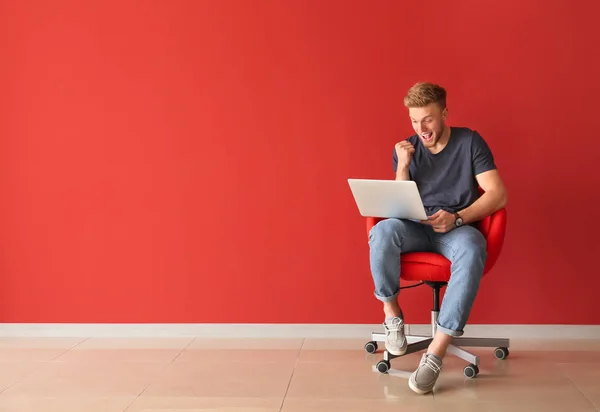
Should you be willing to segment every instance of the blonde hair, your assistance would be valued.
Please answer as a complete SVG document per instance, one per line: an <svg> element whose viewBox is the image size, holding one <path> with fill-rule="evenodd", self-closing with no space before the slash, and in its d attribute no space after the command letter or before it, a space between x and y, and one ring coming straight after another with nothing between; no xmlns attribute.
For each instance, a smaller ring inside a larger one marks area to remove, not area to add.
<svg viewBox="0 0 600 412"><path fill-rule="evenodd" d="M432 103L437 103L440 107L442 109L446 108L446 90L439 85L427 82L421 82L417 83L409 89L407 94L404 99L404 105L408 108L415 108L424 107Z"/></svg>

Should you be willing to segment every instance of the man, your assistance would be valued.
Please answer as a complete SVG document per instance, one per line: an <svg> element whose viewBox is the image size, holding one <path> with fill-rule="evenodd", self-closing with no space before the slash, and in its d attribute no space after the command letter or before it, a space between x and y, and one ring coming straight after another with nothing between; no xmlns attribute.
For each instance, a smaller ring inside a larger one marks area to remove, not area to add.
<svg viewBox="0 0 600 412"><path fill-rule="evenodd" d="M400 254L419 251L440 253L452 262L451 277L442 303L434 338L409 381L410 388L417 393L424 394L432 391L441 370L448 346L455 336L461 336L479 287L486 259L486 240L473 224L504 207L507 201L506 189L495 165L493 156L487 144L477 132L463 127L450 127L446 125L447 113L445 88L429 83L417 83L408 92L404 100L416 135L396 144L393 156L393 165L397 180L414 180L418 186L428 217L426 221L417 222L398 219L386 219L373 226L369 237L371 270L375 287L375 295L383 304L385 319L383 324L386 335L385 350L394 355L402 355L407 351L403 314L398 302L400 282ZM486 192L479 197L478 185Z"/></svg>

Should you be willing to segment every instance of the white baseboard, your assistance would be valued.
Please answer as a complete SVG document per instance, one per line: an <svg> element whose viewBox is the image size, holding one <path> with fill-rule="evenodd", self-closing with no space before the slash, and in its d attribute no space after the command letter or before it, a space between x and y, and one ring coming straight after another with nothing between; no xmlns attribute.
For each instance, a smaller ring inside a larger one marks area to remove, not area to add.
<svg viewBox="0 0 600 412"><path fill-rule="evenodd" d="M69 323L49 324L19 323L0 324L0 337L128 337L171 338L185 337L206 338L316 338L369 339L372 332L381 332L382 328L380 324L218 324L73 324ZM468 325L463 336L508 338L515 339L600 339L600 325ZM407 333L426 335L430 333L431 325L407 325Z"/></svg>

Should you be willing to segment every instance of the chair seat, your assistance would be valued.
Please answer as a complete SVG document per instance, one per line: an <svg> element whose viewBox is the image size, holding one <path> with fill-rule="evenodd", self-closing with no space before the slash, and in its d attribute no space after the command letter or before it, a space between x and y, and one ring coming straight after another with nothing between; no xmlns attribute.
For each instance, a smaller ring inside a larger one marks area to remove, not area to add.
<svg viewBox="0 0 600 412"><path fill-rule="evenodd" d="M405 280L414 281L435 281L448 282L451 274L451 262L440 254L428 252L414 252L401 254L401 278Z"/></svg>

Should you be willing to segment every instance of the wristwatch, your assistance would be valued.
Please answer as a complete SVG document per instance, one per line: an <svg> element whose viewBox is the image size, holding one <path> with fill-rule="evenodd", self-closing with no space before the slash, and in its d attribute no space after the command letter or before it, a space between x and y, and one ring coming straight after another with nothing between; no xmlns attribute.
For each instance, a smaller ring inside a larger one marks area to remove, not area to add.
<svg viewBox="0 0 600 412"><path fill-rule="evenodd" d="M455 218L455 226L458 227L462 226L463 224L463 220L458 213L459 212L455 212L454 214Z"/></svg>

